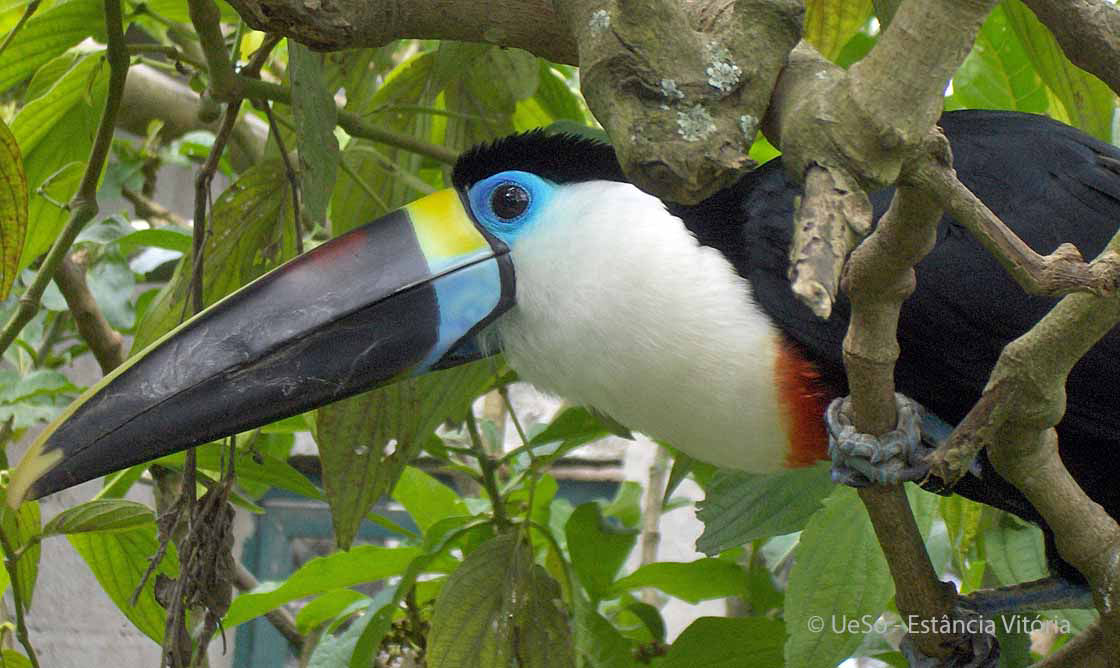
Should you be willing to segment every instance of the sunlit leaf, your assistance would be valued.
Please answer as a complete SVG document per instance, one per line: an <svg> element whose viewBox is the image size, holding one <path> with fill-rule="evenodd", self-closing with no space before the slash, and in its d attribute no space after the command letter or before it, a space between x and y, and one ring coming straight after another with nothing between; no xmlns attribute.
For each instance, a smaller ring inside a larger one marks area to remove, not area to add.
<svg viewBox="0 0 1120 668"><path fill-rule="evenodd" d="M1034 68L1022 44L1009 24L1004 9L1005 5L999 5L992 11L979 33L972 50L953 78L953 93L947 102L947 108L971 107L1014 110L1035 113L1045 113L1049 106L1044 83Z"/></svg>
<svg viewBox="0 0 1120 668"><path fill-rule="evenodd" d="M1020 0L1009 0L1001 4L1009 25L1021 42L1030 61L1048 87L1053 91L1064 106L1071 124L1104 141L1112 141L1112 122L1116 104L1116 94L1099 79L1072 64L1064 55L1052 34Z"/></svg>
<svg viewBox="0 0 1120 668"><path fill-rule="evenodd" d="M234 599L222 623L228 628L252 619L293 600L367 582L375 581L402 574L413 560L423 553L417 548L391 548L376 546L359 546L350 550L312 559L282 582L264 583L254 591L243 594Z"/></svg>
<svg viewBox="0 0 1120 668"><path fill-rule="evenodd" d="M14 582L21 596L23 608L30 609L38 573L41 550L39 542L41 531L41 520L39 503L35 501L21 503L17 510L13 510L7 506L6 499L0 497L0 528L13 552L20 553L14 576ZM12 574L8 572L5 577L11 578Z"/></svg>
<svg viewBox="0 0 1120 668"><path fill-rule="evenodd" d="M102 52L97 51L69 59L72 64L43 94L27 103L14 118L10 126L22 152L29 191L29 221L35 221L29 227L21 254L19 265L22 269L48 249L68 216L68 212L36 192L49 181L48 192L51 198L64 203L74 194L88 155L105 96L108 68L103 65Z"/></svg>
<svg viewBox="0 0 1120 668"><path fill-rule="evenodd" d="M565 531L573 568L590 595L596 600L608 595L615 577L636 543L637 531L617 528L603 520L598 503L589 502L579 506L568 520Z"/></svg>
<svg viewBox="0 0 1120 668"><path fill-rule="evenodd" d="M103 4L95 0L72 0L36 14L19 31L0 58L0 90L5 90L26 78L49 61L91 35L104 43L104 25Z"/></svg>
<svg viewBox="0 0 1120 668"><path fill-rule="evenodd" d="M355 590L342 588L330 591L319 596L301 607L296 616L297 629L302 633L307 633L321 625L335 618L344 611L360 601L370 601L369 597Z"/></svg>
<svg viewBox="0 0 1120 668"><path fill-rule="evenodd" d="M289 63L292 86L292 106L295 123L300 166L300 182L303 207L312 221L321 224L325 223L327 209L335 181L339 158L338 142L334 134L337 112L332 92L326 88L323 75L322 55L297 42L290 42L289 47Z"/></svg>
<svg viewBox="0 0 1120 668"><path fill-rule="evenodd" d="M13 284L19 269L19 260L27 233L28 213L28 187L22 161L20 149L16 139L6 124L0 121L0 301L6 299Z"/></svg>
<svg viewBox="0 0 1120 668"><path fill-rule="evenodd" d="M147 580L135 606L130 604L130 600L149 564L149 558L156 553L159 546L154 522L129 530L74 533L67 536L72 545L85 561L103 589L126 617L142 632L158 643L162 642L165 626L166 613L154 598L155 573ZM173 544L169 547L156 573L172 578L178 577L179 567L177 553Z"/></svg>
<svg viewBox="0 0 1120 668"><path fill-rule="evenodd" d="M467 508L457 494L449 487L433 477L414 467L409 466L405 468L395 486L392 495L409 513L422 531L426 531L433 524L448 517L467 514Z"/></svg>
<svg viewBox="0 0 1120 668"><path fill-rule="evenodd" d="M874 620L881 614L894 592L894 586L873 528L854 489L839 486L824 502L824 508L812 517L801 534L785 597L785 619L789 637L785 647L787 666L834 666L853 652L864 638L858 634L833 632L833 620L863 620L865 615ZM810 623L816 616L825 621L823 626Z"/></svg>
<svg viewBox="0 0 1120 668"><path fill-rule="evenodd" d="M745 595L747 591L747 573L742 567L733 562L712 558L705 558L690 562L655 562L644 565L634 572L614 582L611 590L617 594L630 589L646 587L654 587L669 595L693 603L710 599Z"/></svg>
<svg viewBox="0 0 1120 668"><path fill-rule="evenodd" d="M664 661L659 665L663 668L692 668L700 666L707 668L779 668L783 666L783 646L785 639L785 627L780 621L757 617L749 618L702 617L692 622L673 643Z"/></svg>
<svg viewBox="0 0 1120 668"><path fill-rule="evenodd" d="M860 30L870 17L872 10L871 0L807 0L805 8L805 18L803 30L803 37L826 57L834 61L848 41Z"/></svg>

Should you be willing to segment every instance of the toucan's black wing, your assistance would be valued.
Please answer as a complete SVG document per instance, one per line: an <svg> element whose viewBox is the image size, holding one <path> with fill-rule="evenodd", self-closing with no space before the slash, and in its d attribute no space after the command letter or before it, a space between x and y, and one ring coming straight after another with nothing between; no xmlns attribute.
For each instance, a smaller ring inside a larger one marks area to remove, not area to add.
<svg viewBox="0 0 1120 668"><path fill-rule="evenodd" d="M963 111L944 114L940 123L951 141L956 169L961 180L1036 251L1047 254L1063 242L1073 242L1088 259L1099 253L1120 226L1120 150L1045 117L1009 112ZM896 369L897 387L952 423L961 419L978 397L1003 346L1037 322L1056 301L1027 295L957 222L945 216L939 226L937 247L918 265L918 289L903 307L899 329L901 356ZM794 197L801 193L776 159L746 177L735 186L696 207L675 209L702 243L719 248L752 284L753 298L821 368L843 391L841 345L851 310L841 294L827 323L818 319L792 295L787 277ZM1114 330L1079 363L1069 379L1067 415L1061 426L1063 458L1088 492L1115 514L1120 510L1120 494L1101 472L1101 448L1120 447L1120 331ZM886 210L893 190L872 195L876 218Z"/></svg>

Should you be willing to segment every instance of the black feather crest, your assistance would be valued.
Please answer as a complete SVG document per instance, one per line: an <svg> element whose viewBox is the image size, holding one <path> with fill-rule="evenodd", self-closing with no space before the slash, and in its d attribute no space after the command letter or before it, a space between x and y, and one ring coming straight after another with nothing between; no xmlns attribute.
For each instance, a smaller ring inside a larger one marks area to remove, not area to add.
<svg viewBox="0 0 1120 668"><path fill-rule="evenodd" d="M452 182L457 189L464 191L477 182L499 172L513 170L528 172L558 184L573 183L595 180L626 181L613 150L609 144L567 133L549 134L539 129L506 137L470 149L460 156L453 169Z"/></svg>

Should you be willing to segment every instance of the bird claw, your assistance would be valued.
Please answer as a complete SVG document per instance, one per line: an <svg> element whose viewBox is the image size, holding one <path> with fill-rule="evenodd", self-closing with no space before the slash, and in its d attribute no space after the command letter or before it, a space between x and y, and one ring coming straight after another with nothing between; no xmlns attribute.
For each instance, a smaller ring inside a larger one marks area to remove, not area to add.
<svg viewBox="0 0 1120 668"><path fill-rule="evenodd" d="M850 397L835 399L826 411L825 417L829 432L829 454L833 462L832 477L834 482L855 487L866 487L874 484L887 485L925 479L930 467L924 458L934 449L923 443L921 426L923 414L921 406L903 395L895 393L898 419L896 429L879 437L858 432L852 424L850 417Z"/></svg>
<svg viewBox="0 0 1120 668"><path fill-rule="evenodd" d="M952 653L946 657L932 657L925 654L915 645L911 634L905 634L898 648L907 661L910 668L995 668L999 665L1000 649L997 639L992 635L982 632L972 632L962 636L960 644L954 647ZM975 613L957 606L948 613L957 623L953 627L967 628L983 628L983 619Z"/></svg>

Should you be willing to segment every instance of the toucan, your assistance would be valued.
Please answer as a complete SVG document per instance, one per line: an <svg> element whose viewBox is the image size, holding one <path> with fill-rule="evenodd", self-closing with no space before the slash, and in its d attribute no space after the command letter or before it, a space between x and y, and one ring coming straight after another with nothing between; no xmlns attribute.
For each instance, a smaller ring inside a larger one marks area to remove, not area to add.
<svg viewBox="0 0 1120 668"><path fill-rule="evenodd" d="M452 185L298 256L190 319L85 392L38 436L10 479L9 502L36 498L125 467L265 424L402 378L453 366L501 351L521 379L566 400L585 405L719 467L760 473L807 465L828 457L824 413L830 401L848 393L840 349L851 309L841 295L828 320L819 319L793 295L787 276L794 204L801 189L777 158L695 206L666 203L628 183L610 145L577 136L536 131L495 141L465 152L453 167ZM959 111L941 117L959 178L1029 245L1042 254L1071 241L1089 258L1101 251L1120 225L1120 150L1046 117L1009 112ZM917 266L917 289L902 308L896 388L950 425L960 420L979 396L1002 347L1041 319L1055 300L1027 295L955 220L943 217L934 250ZM1120 511L1120 487L1111 453L1120 445L1120 332L1114 330L1089 352L1068 378L1068 411L1059 426L1061 456L1084 490L1115 517ZM1041 524L1039 513L981 457L954 491ZM890 189L871 195L876 219L890 202Z"/></svg>

